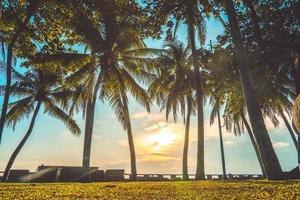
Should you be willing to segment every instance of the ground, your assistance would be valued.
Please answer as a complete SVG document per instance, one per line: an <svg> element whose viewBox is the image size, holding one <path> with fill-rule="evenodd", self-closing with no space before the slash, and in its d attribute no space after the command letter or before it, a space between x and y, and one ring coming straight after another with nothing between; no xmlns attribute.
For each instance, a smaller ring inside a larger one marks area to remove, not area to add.
<svg viewBox="0 0 300 200"><path fill-rule="evenodd" d="M222 199L227 200L232 199L249 199L253 200L258 199L295 200L300 199L300 182L291 182L249 181L232 181L228 182L218 181L191 181L187 182L180 181L176 182L140 182L106 183L63 183L41 184L10 184L0 183L0 200L13 199L13 200L20 199L57 199L61 200L66 199L105 199L109 200L116 199L154 199L158 200L167 199Z"/></svg>

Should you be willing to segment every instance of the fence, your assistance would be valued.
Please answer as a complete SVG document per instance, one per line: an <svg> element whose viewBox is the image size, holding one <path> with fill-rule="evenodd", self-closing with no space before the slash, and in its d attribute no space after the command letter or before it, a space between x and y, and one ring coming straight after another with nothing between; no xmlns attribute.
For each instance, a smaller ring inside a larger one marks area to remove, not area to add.
<svg viewBox="0 0 300 200"><path fill-rule="evenodd" d="M145 173L143 174L137 174L137 180L140 181L171 181L182 180L182 174L176 174L150 173ZM260 174L227 174L225 178L229 180L257 180L264 179L264 177ZM223 175L219 174L206 174L205 176L206 180L224 180L224 179ZM124 173L124 181L126 181L130 180L131 174L127 173ZM189 179L191 180L195 179L195 174L189 174ZM1 181L4 172L0 170L0 179ZM30 174L31 176L35 173L31 172Z"/></svg>
<svg viewBox="0 0 300 200"><path fill-rule="evenodd" d="M182 174L171 174L153 173L148 173L144 174L137 174L137 180L142 181L163 181L172 180L170 181L178 180L182 180ZM234 180L245 180L249 179L254 180L264 179L264 177L260 174L227 174L225 178L225 179ZM206 180L224 180L224 179L223 175L219 174L206 174L205 176ZM131 174L127 173L125 173L125 180L130 180ZM191 180L195 179L195 174L189 174L189 179Z"/></svg>

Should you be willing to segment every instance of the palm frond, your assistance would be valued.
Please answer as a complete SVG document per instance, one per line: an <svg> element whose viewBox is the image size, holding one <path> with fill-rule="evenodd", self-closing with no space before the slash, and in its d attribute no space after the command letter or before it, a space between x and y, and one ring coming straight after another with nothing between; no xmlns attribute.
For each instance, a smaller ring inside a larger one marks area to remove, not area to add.
<svg viewBox="0 0 300 200"><path fill-rule="evenodd" d="M80 135L81 131L79 127L76 123L74 119L67 114L61 109L52 102L52 100L48 99L49 100L45 101L45 109L44 113L48 113L53 117L58 119L63 122L74 135Z"/></svg>
<svg viewBox="0 0 300 200"><path fill-rule="evenodd" d="M34 110L34 104L32 96L25 98L9 104L9 107L10 109L6 115L6 122L7 126L11 126L14 130L17 123L18 122L24 118L25 118L29 117L30 113Z"/></svg>

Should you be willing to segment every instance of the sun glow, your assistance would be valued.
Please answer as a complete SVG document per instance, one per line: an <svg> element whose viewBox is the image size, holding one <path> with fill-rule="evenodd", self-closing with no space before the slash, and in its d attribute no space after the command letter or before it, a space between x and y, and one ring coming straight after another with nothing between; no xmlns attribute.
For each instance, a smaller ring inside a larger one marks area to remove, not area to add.
<svg viewBox="0 0 300 200"><path fill-rule="evenodd" d="M151 135L146 138L147 142L146 140L147 143L151 143L151 145L154 151L159 152L164 148L165 148L174 143L177 137L175 133L170 130L170 128L166 127L164 128L162 128L158 133L154 134Z"/></svg>

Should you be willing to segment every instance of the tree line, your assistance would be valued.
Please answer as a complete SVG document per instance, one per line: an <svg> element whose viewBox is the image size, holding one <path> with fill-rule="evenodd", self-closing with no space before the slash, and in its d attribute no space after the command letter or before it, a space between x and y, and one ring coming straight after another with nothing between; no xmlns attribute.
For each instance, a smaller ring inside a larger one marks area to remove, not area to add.
<svg viewBox="0 0 300 200"><path fill-rule="evenodd" d="M37 116L41 111L63 122L74 135L80 135L81 131L73 117L75 113L81 112L85 121L83 154L82 163L84 180L89 181L90 157L96 101L108 102L127 134L130 153L131 169L131 180L137 180L136 156L128 104L129 94L149 112L152 104L157 103L166 113L166 120L171 114L175 122L180 114L185 125L182 165L183 179L188 179L188 152L190 117L194 114L197 118L197 151L196 180L205 179L204 158L204 106L208 100L212 108L210 119L211 125L217 119L221 136L221 116L223 116L226 129L239 136L245 130L249 135L263 174L268 180L284 179L283 172L269 136L264 120L269 117L276 128L279 124L279 119L282 118L297 150L299 146L296 134L299 122L296 109L294 109L295 126L291 127L292 106L296 98L300 93L300 79L299 52L300 48L299 1L277 0L264 1L260 0L223 0L146 0L142 1L126 0L25 0L2 0L0 13L1 67L1 79L6 83L0 87L0 92L3 99L0 122L0 142L5 124L13 128L24 118L31 117L28 130L8 161L2 180L6 181L10 170L17 156L32 133ZM219 20L224 30L217 38L217 42L206 46L206 20L213 17ZM160 49L148 48L144 41L145 38L162 39L164 44ZM179 27L186 27L187 42L178 41L177 36ZM220 139L222 151L222 136Z"/></svg>

